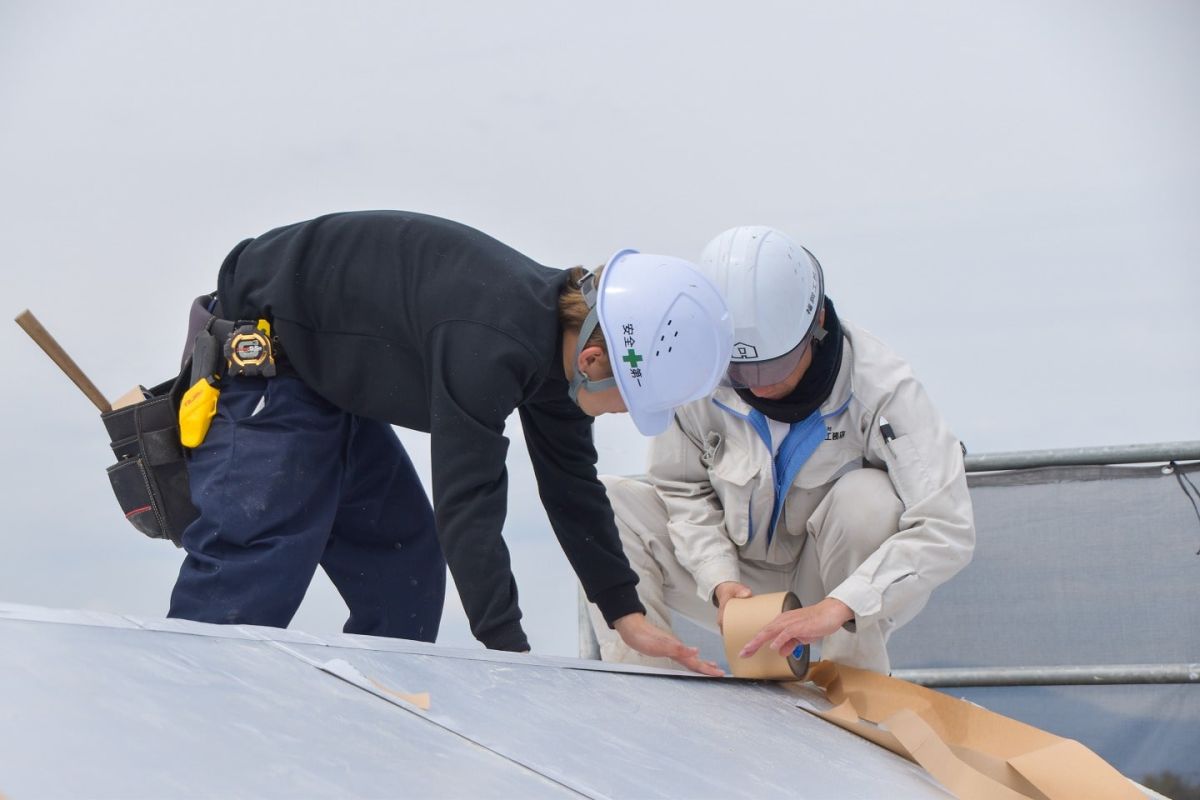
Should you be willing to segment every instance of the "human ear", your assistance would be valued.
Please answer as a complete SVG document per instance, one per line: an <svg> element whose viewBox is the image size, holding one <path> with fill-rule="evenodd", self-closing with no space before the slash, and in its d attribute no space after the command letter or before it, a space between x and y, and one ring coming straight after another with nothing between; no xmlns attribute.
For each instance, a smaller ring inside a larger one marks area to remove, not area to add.
<svg viewBox="0 0 1200 800"><path fill-rule="evenodd" d="M584 348L579 355L577 365L578 372L589 376L589 380L596 380L597 376L591 374L596 369L608 372L608 361L606 353L601 347L594 345Z"/></svg>

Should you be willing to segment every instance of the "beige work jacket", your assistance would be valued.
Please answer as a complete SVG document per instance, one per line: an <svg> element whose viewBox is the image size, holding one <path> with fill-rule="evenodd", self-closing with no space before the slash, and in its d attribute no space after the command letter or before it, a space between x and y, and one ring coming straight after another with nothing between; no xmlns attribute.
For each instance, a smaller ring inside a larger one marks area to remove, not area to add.
<svg viewBox="0 0 1200 800"><path fill-rule="evenodd" d="M719 388L713 395L678 409L671 427L651 443L648 476L668 509L668 531L678 560L695 577L700 597L709 600L718 583L738 579L740 559L785 569L799 558L810 516L841 475L866 467L886 470L904 507L898 532L889 538L844 582L826 593L846 603L856 614L855 624L864 624L882 614L900 624L922 607L935 587L949 579L971 560L975 531L960 442L943 421L906 363L868 332L843 320L844 343L842 361L832 394L822 406L827 435L791 482L770 545L767 532L775 502L773 454L747 419L752 409L732 389ZM887 442L879 427L881 415L891 424L895 438Z"/></svg>

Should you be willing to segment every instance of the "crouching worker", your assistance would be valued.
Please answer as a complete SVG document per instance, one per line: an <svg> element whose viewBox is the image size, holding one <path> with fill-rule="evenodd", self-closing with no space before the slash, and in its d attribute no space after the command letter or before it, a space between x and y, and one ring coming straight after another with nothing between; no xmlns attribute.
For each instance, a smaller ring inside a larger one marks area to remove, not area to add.
<svg viewBox="0 0 1200 800"><path fill-rule="evenodd" d="M716 675L721 671L646 618L595 467L593 416L629 410L640 431L651 436L667 428L674 407L710 392L721 377L733 338L728 312L714 286L685 261L622 250L597 274L547 268L478 231L443 219L401 211L333 214L271 231L234 247L220 270L214 316L267 336L238 357L258 362L250 370L233 363L219 378L216 417L189 459L192 496L200 515L183 533L186 554L171 600L170 616L202 621L287 627L319 563L350 607L347 632L434 641L438 632L448 563L475 636L490 649L528 651L508 552L501 535L507 492L505 420L517 410L549 521L588 595L628 648ZM391 424L431 433L433 504L429 501ZM673 350L650 351L651 341L677 334ZM274 348L266 370L261 349Z"/></svg>
<svg viewBox="0 0 1200 800"><path fill-rule="evenodd" d="M724 294L734 318L735 340L726 387L677 411L673 424L651 444L647 481L604 476L624 548L640 579L639 594L653 624L669 629L671 609L716 631L730 598L792 590L804 607L780 614L747 644L743 656L765 646L786 654L797 645L821 642L821 658L888 673L888 635L917 615L934 589L968 564L974 547L974 524L960 444L942 420L907 364L876 338L839 317L825 294L821 266L808 251L768 227L741 227L726 232L707 245L700 265ZM660 665L608 633L594 607L592 617L604 659Z"/></svg>

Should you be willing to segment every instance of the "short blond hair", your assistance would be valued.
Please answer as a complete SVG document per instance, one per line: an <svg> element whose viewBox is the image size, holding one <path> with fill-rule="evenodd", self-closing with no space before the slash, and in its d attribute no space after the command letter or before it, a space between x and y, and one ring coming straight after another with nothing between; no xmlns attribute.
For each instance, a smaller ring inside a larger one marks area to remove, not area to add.
<svg viewBox="0 0 1200 800"><path fill-rule="evenodd" d="M570 276L559 295L558 304L559 322L564 331L579 333L590 310L583 296L580 285L587 272L581 265L569 269ZM598 346L607 351L604 335L600 325L596 325L584 346ZM604 268L602 264L595 271L597 287Z"/></svg>

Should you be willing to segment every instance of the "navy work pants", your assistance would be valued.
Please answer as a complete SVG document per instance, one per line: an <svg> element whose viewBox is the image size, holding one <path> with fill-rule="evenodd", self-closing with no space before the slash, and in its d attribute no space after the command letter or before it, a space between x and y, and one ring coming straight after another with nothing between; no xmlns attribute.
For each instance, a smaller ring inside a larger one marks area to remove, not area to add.
<svg viewBox="0 0 1200 800"><path fill-rule="evenodd" d="M287 627L299 606L318 564L323 567L351 610L344 632L435 641L445 596L446 566L436 537L432 508L407 455L390 425L346 413L324 400L294 376L274 378L225 378L219 399L218 412L203 444L192 452L188 465L192 499L200 514L182 535L186 554L171 600L169 616L207 622Z"/></svg>

